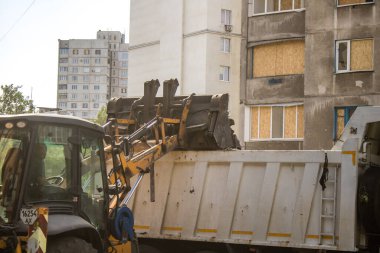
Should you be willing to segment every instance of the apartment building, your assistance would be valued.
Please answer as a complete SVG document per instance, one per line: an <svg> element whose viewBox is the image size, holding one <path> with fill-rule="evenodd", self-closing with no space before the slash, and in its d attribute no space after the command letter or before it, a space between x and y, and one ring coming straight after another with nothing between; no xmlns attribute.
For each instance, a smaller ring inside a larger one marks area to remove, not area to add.
<svg viewBox="0 0 380 253"><path fill-rule="evenodd" d="M239 125L240 116L244 111L244 106L240 105L241 69L240 61L241 51L245 49L245 43L242 36L242 2L234 0L215 0L211 1L197 0L188 1L180 0L131 0L131 6L129 54L130 53L128 94L132 96L141 96L143 92L143 82L158 78L162 84L165 79L178 78L180 86L177 91L177 95L230 93L230 109L231 115L235 120L235 124ZM158 94L162 94L161 88ZM240 130L237 126L236 131Z"/></svg>
<svg viewBox="0 0 380 253"><path fill-rule="evenodd" d="M101 107L106 105L107 101L112 97L127 96L128 72L128 44L126 44L124 34L118 31L98 31L96 39L79 39L59 40L58 80L57 93L57 107L61 109L60 114L72 115L87 119L95 119Z"/></svg>
<svg viewBox="0 0 380 253"><path fill-rule="evenodd" d="M380 84L375 80L380 80L379 58L380 48L374 46L379 38L380 8L379 3L372 0L243 0L247 12L242 11L243 20L247 20L247 25L243 27L243 34L247 39L246 51L242 53L241 61L243 69L242 74L242 100L245 106L244 123L244 141L246 149L330 149L339 138L345 125L356 108L360 106L380 104Z"/></svg>

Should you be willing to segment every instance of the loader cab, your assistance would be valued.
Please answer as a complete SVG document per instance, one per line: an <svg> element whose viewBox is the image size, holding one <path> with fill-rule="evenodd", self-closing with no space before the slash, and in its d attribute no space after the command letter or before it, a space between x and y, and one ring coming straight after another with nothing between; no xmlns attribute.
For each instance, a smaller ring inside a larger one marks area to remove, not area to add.
<svg viewBox="0 0 380 253"><path fill-rule="evenodd" d="M32 207L41 206L49 208L49 216L57 214L71 216L79 216L98 231L104 231L106 227L107 208L105 164L103 148L103 128L97 125L77 118L70 117L47 115L31 114L4 117L0 117L0 169L1 183L0 208L0 223L10 223L14 224L18 222L20 209L24 207ZM61 224L63 230L66 225Z"/></svg>

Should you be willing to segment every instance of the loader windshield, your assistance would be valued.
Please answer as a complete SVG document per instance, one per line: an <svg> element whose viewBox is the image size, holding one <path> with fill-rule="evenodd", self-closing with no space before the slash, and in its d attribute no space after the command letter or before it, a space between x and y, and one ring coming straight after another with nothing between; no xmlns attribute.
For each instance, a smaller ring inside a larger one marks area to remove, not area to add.
<svg viewBox="0 0 380 253"><path fill-rule="evenodd" d="M18 200L21 178L26 159L26 152L30 137L30 133L25 124L21 121L19 122L8 122L0 124L0 189L0 223L7 223L11 222L14 208L16 207L16 201Z"/></svg>

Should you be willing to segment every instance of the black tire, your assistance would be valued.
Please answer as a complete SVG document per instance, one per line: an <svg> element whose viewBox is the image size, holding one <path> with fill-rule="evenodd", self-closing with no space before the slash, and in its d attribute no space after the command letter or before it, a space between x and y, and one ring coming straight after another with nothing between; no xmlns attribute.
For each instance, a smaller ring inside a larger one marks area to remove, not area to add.
<svg viewBox="0 0 380 253"><path fill-rule="evenodd" d="M162 253L164 252L155 247L145 244L141 244L140 246L139 244L139 253Z"/></svg>
<svg viewBox="0 0 380 253"><path fill-rule="evenodd" d="M92 244L80 238L76 237L65 237L61 238L53 239L49 240L48 238L47 247L47 253L69 253L73 252L84 253L95 253L99 252L97 250L93 248Z"/></svg>
<svg viewBox="0 0 380 253"><path fill-rule="evenodd" d="M375 167L371 167L361 176L359 180L358 195L358 212L359 218L363 225L367 233L380 233L380 219L379 215L380 207L380 184L379 180L380 176L380 168Z"/></svg>

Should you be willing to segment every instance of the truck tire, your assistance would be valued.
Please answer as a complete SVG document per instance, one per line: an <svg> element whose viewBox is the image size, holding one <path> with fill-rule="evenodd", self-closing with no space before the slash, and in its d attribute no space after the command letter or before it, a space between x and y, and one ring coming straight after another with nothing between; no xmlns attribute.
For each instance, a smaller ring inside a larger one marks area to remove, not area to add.
<svg viewBox="0 0 380 253"><path fill-rule="evenodd" d="M80 238L76 237L62 237L64 238L59 238L50 240L50 242L48 239L47 248L47 253L69 253L73 252L88 253L95 253L99 252L97 250L93 248L92 244Z"/></svg>
<svg viewBox="0 0 380 253"><path fill-rule="evenodd" d="M371 167L361 176L359 180L358 195L358 202L357 200L358 207L358 211L359 219L363 225L367 233L380 233L380 219L379 215L380 207L380 181L379 183L380 175L380 168L376 167Z"/></svg>

